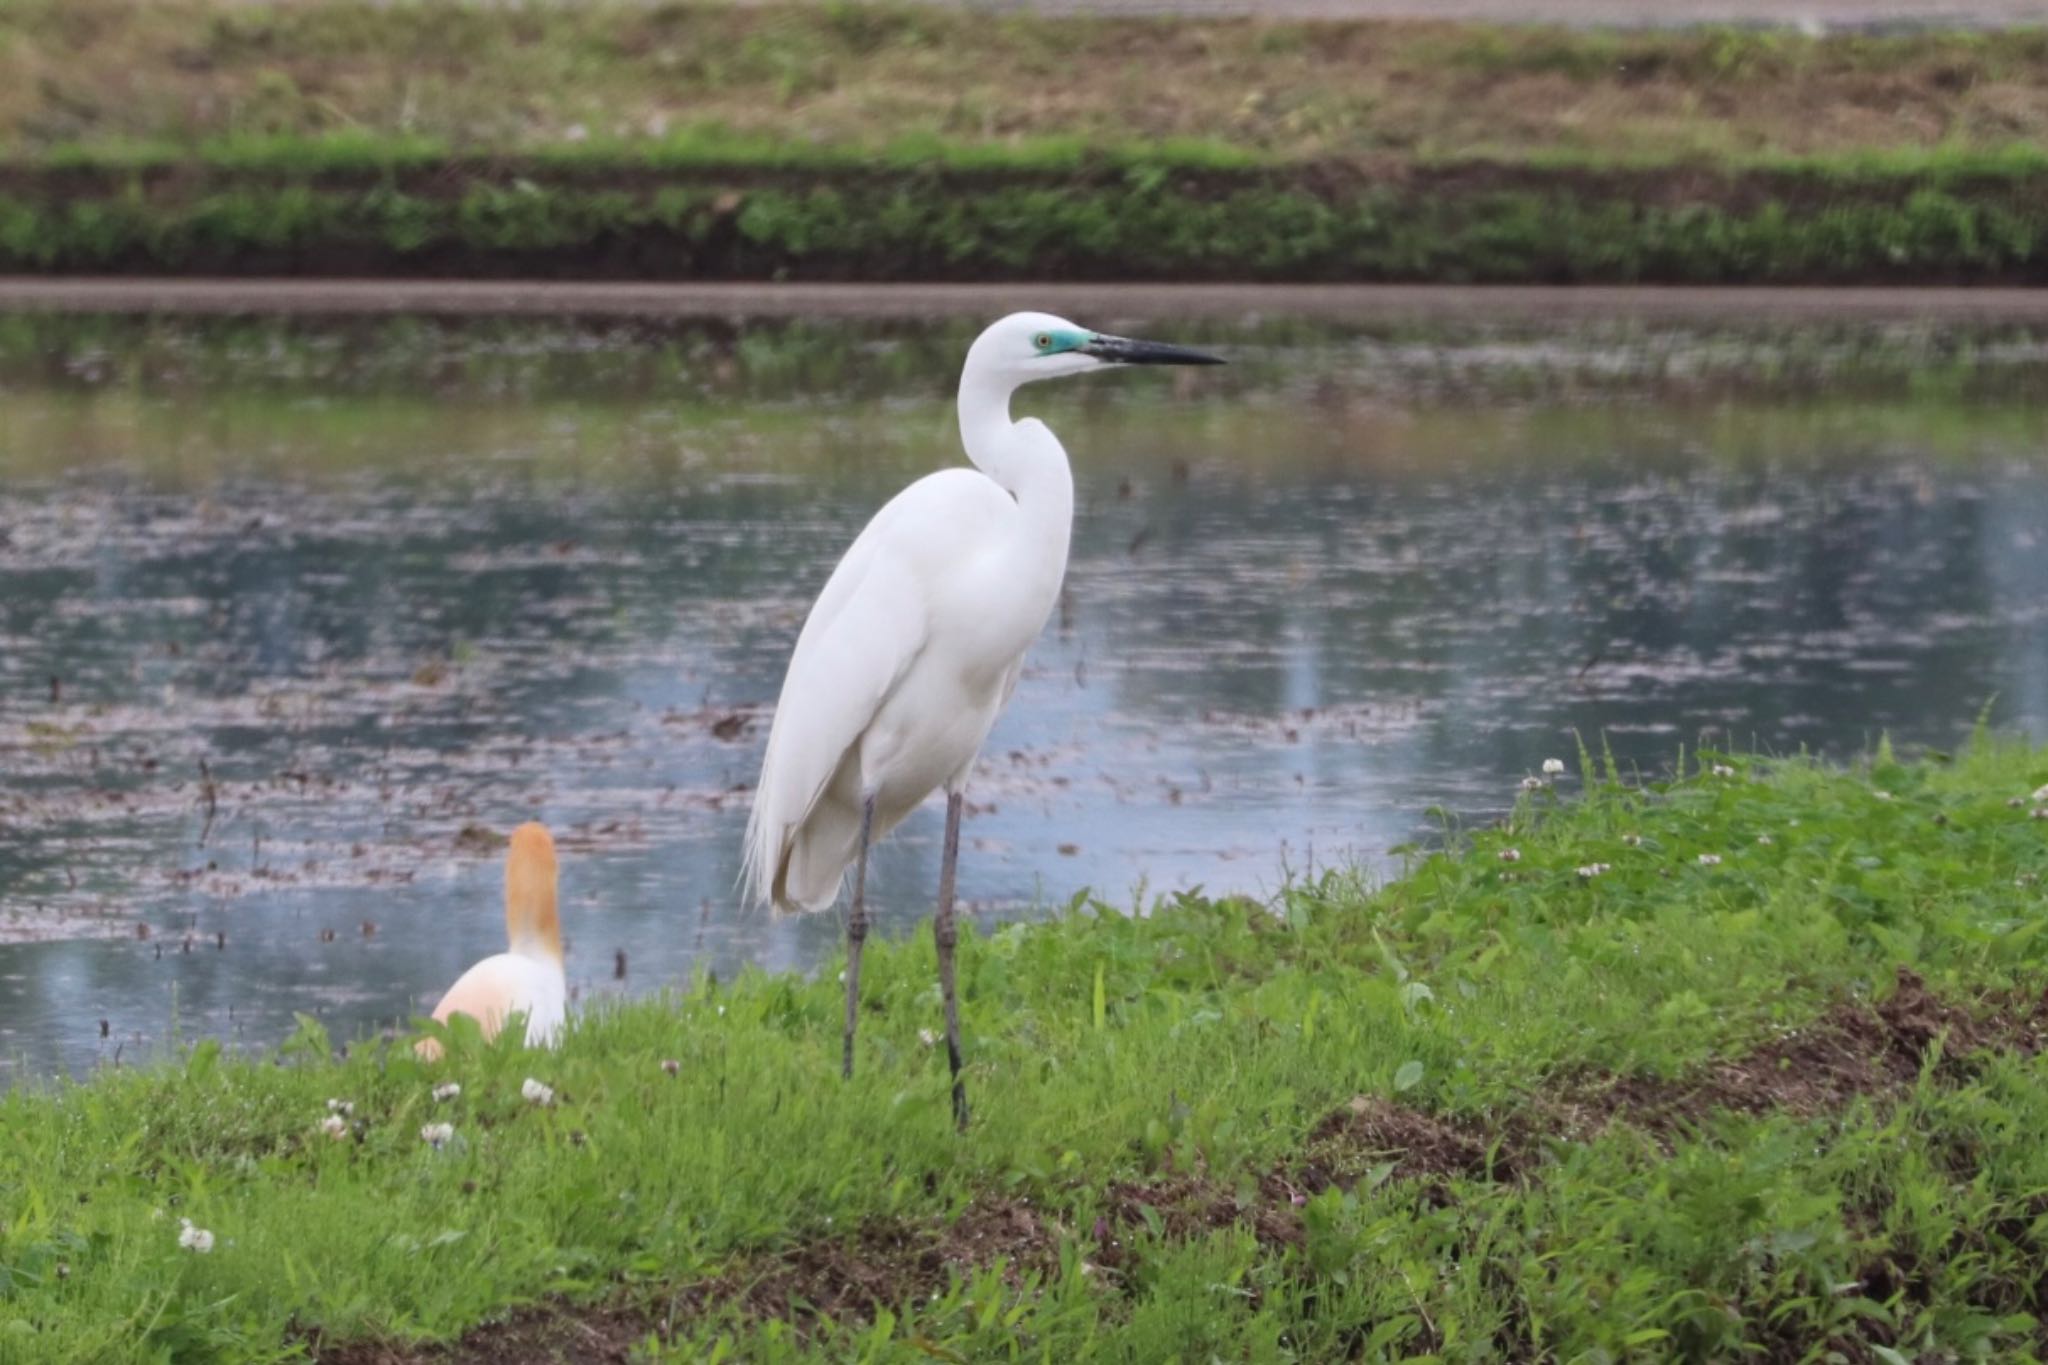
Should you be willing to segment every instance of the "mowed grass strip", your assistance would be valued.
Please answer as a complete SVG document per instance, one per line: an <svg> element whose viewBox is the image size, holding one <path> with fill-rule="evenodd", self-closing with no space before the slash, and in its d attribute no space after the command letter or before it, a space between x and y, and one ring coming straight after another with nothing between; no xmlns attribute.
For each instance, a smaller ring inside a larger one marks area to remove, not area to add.
<svg viewBox="0 0 2048 1365"><path fill-rule="evenodd" d="M1606 159L1990 150L2048 140L2048 31L1823 36L1725 29L1620 33L1439 24L1053 17L886 4L540 4L517 7L327 0L274 4L220 0L17 0L0 12L0 141L19 155L118 142L190 147L208 139L342 135L463 152L512 152L553 145L661 139L707 127L779 146L884 146L905 138L997 147L1037 138L1094 146L1188 140L1231 146L1266 159L1574 153Z"/></svg>
<svg viewBox="0 0 2048 1365"><path fill-rule="evenodd" d="M756 974L594 1014L552 1055L460 1039L439 1068L381 1041L335 1050L310 1022L275 1061L237 1059L204 1042L176 1060L13 1093L0 1106L0 1351L35 1360L656 1358L909 1359L1797 1359L2036 1355L2048 1254L2048 1096L2037 1051L2048 847L2048 751L1979 738L1960 757L1902 764L1883 751L1858 768L1687 754L1674 780L1638 786L1581 754L1570 777L1527 795L1504 827L1458 833L1385 886L1334 874L1263 905L1185 897L1136 918L1081 904L1053 922L974 935L961 965L976 1125L963 1141L949 1127L928 937L872 947L858 1078L836 1080L836 981ZM216 1239L205 1254L179 1246L183 1218ZM547 1106L521 1096L529 1075L554 1088Z"/></svg>

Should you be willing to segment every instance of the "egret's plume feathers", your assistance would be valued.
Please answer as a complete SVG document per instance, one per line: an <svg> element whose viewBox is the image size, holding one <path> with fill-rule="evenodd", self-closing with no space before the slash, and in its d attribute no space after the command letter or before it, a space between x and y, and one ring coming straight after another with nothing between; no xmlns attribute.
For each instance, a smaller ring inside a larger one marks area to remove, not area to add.
<svg viewBox="0 0 2048 1365"><path fill-rule="evenodd" d="M564 960L558 913L558 865L554 842L544 825L530 822L519 827L511 836L506 873L506 918L510 948L516 953L544 956L559 964Z"/></svg>

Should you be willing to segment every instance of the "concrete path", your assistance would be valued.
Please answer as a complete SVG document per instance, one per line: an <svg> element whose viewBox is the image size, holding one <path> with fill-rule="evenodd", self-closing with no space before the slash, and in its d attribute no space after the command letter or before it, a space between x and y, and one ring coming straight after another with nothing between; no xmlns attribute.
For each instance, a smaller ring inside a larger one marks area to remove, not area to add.
<svg viewBox="0 0 2048 1365"><path fill-rule="evenodd" d="M1400 319L1541 321L1625 318L1727 322L1828 318L1847 320L2006 321L2048 323L2048 289L1624 287L1603 286L1245 285L667 283L663 284L438 280L177 279L0 277L0 312L208 315L239 314L711 318L988 316L1026 307L1097 319L1203 317L1242 320L1266 315L1348 321Z"/></svg>
<svg viewBox="0 0 2048 1365"><path fill-rule="evenodd" d="M1908 30L1933 27L1982 29L2048 26L2048 0L956 0L967 7L986 10L1117 15L1256 16L1275 18L1422 19L1510 24L1555 24L1583 27L1664 28L1704 25L1795 27L1817 32L1829 30Z"/></svg>

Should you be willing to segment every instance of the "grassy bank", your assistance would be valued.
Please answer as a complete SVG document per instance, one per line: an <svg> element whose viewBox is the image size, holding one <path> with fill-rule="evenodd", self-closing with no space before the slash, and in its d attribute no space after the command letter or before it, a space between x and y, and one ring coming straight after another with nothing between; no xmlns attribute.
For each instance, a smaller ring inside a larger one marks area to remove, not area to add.
<svg viewBox="0 0 2048 1365"><path fill-rule="evenodd" d="M2040 282L2048 275L2048 163L2028 153L1976 161L1887 164L1790 163L1760 168L1531 166L1488 161L1415 164L1383 172L1332 163L1250 169L1200 151L1096 154L1030 148L976 153L974 169L957 169L957 148L922 165L848 166L842 152L741 168L727 149L615 149L552 155L377 165L384 149L283 144L264 156L201 150L173 165L89 153L0 175L0 271L233 274L565 276L582 278L908 280L1067 279L1757 283Z"/></svg>
<svg viewBox="0 0 2048 1365"><path fill-rule="evenodd" d="M1381 889L1333 875L1264 907L1188 899L1141 920L1081 909L1057 923L972 937L961 968L977 1125L963 1141L949 1132L944 1058L919 1036L938 1022L928 940L872 948L859 1078L836 1081L837 983L756 974L589 1019L556 1055L458 1042L452 1062L429 1070L400 1045L356 1045L343 1060L309 1023L273 1066L199 1046L177 1061L1 1101L0 1353L36 1361L547 1358L790 1359L1728 1359L2029 1358L2043 1349L2048 1100L2040 1044L2048 824L2032 816L2048 752L1980 741L1959 759L1845 771L1705 757L1670 784L1627 786L1597 772L1529 795L1508 828L1470 833ZM181 1219L213 1235L209 1252L180 1248ZM521 1098L529 1075L554 1087L545 1107Z"/></svg>
<svg viewBox="0 0 2048 1365"><path fill-rule="evenodd" d="M12 5L0 19L0 270L516 274L677 278L1083 278L1635 281L2039 281L2048 269L2048 33L1881 38L1721 32L1623 35L1402 25L1005 18L863 5L802 9L610 5L494 9L331 0L277 8L200 0L153 7L89 0Z"/></svg>

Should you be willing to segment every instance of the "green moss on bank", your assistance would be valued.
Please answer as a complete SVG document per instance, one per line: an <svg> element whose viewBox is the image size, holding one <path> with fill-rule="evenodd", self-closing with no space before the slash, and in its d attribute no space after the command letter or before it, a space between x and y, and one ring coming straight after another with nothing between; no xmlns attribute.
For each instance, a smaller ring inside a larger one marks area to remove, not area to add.
<svg viewBox="0 0 2048 1365"><path fill-rule="evenodd" d="M1067 143L943 156L898 146L867 161L842 151L766 154L741 143L678 146L661 155L604 149L517 158L445 157L427 145L227 144L188 164L143 148L0 168L0 271L517 275L678 279L798 278L884 280L1028 278L1769 283L1923 281L2037 282L2048 275L2048 172L2033 155L1883 162L1770 163L1721 169L1676 165L1597 170L1561 161L1526 166L1483 161L1385 167L1319 165L1263 170L1233 164L1228 150L1200 147L1093 154Z"/></svg>

